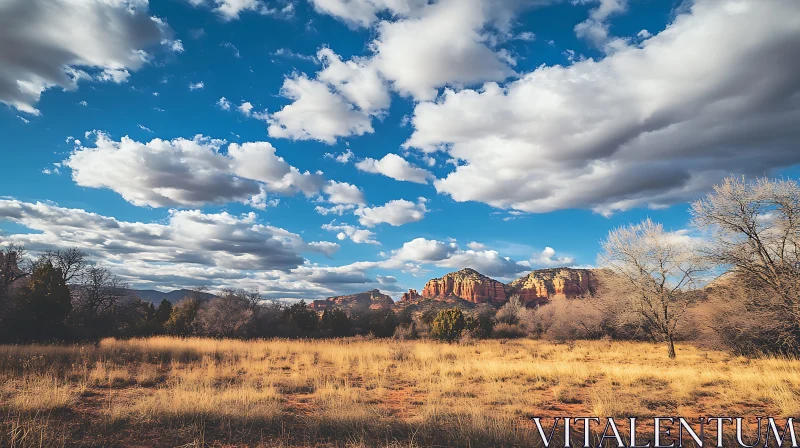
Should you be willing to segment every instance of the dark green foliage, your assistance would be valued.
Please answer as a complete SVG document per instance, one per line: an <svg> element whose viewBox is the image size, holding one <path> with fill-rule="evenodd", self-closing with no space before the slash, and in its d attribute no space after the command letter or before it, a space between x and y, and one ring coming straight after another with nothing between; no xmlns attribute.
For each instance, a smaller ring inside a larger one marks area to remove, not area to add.
<svg viewBox="0 0 800 448"><path fill-rule="evenodd" d="M318 319L316 312L307 308L305 301L301 299L301 301L290 306L284 310L283 319L286 324L295 326L298 329L304 332L311 333L317 329Z"/></svg>
<svg viewBox="0 0 800 448"><path fill-rule="evenodd" d="M341 337L372 334L377 337L392 337L400 319L391 310L337 309L327 311L321 318L302 301L289 305L263 300L258 290L223 289L218 297L205 293L205 289L196 289L175 305L165 298L156 306L131 294L127 286L103 266L94 264L77 248L47 251L34 262L26 262L24 247L7 245L0 253L0 342L53 341L95 341L108 336L125 338L167 334L179 336L202 335L226 337ZM412 319L410 313L404 313L402 318L409 326Z"/></svg>
<svg viewBox="0 0 800 448"><path fill-rule="evenodd" d="M253 309L252 326L252 333L253 337L259 337L264 338L280 336L289 336L282 333L285 328L283 319L283 315L285 308L282 304L275 302L267 301L259 304Z"/></svg>
<svg viewBox="0 0 800 448"><path fill-rule="evenodd" d="M65 337L65 322L72 309L70 292L65 283L60 269L54 267L49 261L36 264L27 282L12 298L10 319L8 323L13 329L10 334L17 340L46 340L59 339Z"/></svg>
<svg viewBox="0 0 800 448"><path fill-rule="evenodd" d="M328 310L323 313L320 320L320 329L324 334L336 337L341 337L353 335L353 323L346 313L340 309L338 309Z"/></svg>
<svg viewBox="0 0 800 448"><path fill-rule="evenodd" d="M73 288L72 295L73 312L70 318L70 324L74 331L74 336L80 339L97 339L115 334L120 328L120 320L126 320L129 316L119 316L121 302L131 297L125 293L126 286L106 268L94 266L88 266L77 273L72 271L72 277L62 275L65 279L74 278L81 281ZM54 252L53 258L59 260L63 252ZM68 263L60 263L65 266L69 267ZM150 305L143 302L143 306Z"/></svg>
<svg viewBox="0 0 800 448"><path fill-rule="evenodd" d="M195 322L200 306L200 301L194 298L186 298L177 303L172 309L169 318L164 326L166 333L173 335L186 336L192 334L194 330Z"/></svg>
<svg viewBox="0 0 800 448"><path fill-rule="evenodd" d="M163 333L163 323L157 323L155 320L155 308L152 303L144 301L137 297L130 297L119 302L115 308L112 321L114 326L112 334L118 337L144 337ZM98 337L90 335L89 338Z"/></svg>
<svg viewBox="0 0 800 448"><path fill-rule="evenodd" d="M393 336L395 329L398 325L398 320L396 315L392 310L386 309L381 309L379 310L367 310L362 316L363 322L360 326L364 329L366 334L371 334L376 337L385 338Z"/></svg>
<svg viewBox="0 0 800 448"><path fill-rule="evenodd" d="M419 317L420 322L425 324L429 326L432 325L434 320L439 314L436 310L432 309L427 309L422 312Z"/></svg>
<svg viewBox="0 0 800 448"><path fill-rule="evenodd" d="M154 319L156 323L162 326L168 321L172 311L173 307L170 301L164 298L160 303L154 314Z"/></svg>
<svg viewBox="0 0 800 448"><path fill-rule="evenodd" d="M410 309L407 307L402 309L396 313L398 321L398 324L403 325L411 325L413 322L413 314Z"/></svg>
<svg viewBox="0 0 800 448"><path fill-rule="evenodd" d="M460 338L462 331L465 329L466 323L463 313L459 308L455 307L454 308L441 310L433 321L431 327L431 336L446 341L451 342Z"/></svg>
<svg viewBox="0 0 800 448"><path fill-rule="evenodd" d="M472 338L483 339L491 337L495 322L491 311L487 310L481 310L483 311L473 313L465 318L465 329Z"/></svg>

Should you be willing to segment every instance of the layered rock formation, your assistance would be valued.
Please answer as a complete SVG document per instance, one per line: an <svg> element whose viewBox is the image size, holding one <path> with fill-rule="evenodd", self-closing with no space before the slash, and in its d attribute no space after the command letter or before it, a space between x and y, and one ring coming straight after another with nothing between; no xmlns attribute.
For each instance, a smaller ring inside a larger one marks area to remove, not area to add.
<svg viewBox="0 0 800 448"><path fill-rule="evenodd" d="M501 304L507 302L507 297L504 284L481 274L474 270L467 268L459 271L447 274L441 278L433 279L426 284L422 292L422 298L430 298L443 299L454 296L475 303L484 303Z"/></svg>
<svg viewBox="0 0 800 448"><path fill-rule="evenodd" d="M322 311L335 308L350 308L357 307L373 309L390 309L394 303L393 299L389 296L380 292L377 288L373 290L356 294L330 297L324 300L314 300L310 305L311 310Z"/></svg>
<svg viewBox="0 0 800 448"><path fill-rule="evenodd" d="M407 302L416 301L422 298L422 296L414 289L409 289L409 291L408 292L403 294L401 298L402 303L403 302Z"/></svg>
<svg viewBox="0 0 800 448"><path fill-rule="evenodd" d="M475 304L486 303L499 306L507 302L512 296L518 296L527 306L535 306L554 299L583 297L594 295L597 288L597 277L591 270L583 269L558 268L535 270L507 285L483 275L472 269L465 269L447 274L441 278L433 279L426 284L420 297L414 289L403 295L401 302L426 299L444 300L450 298L459 298Z"/></svg>
<svg viewBox="0 0 800 448"><path fill-rule="evenodd" d="M314 300L309 307L317 312L337 308L346 308L393 309L398 310L423 306L457 306L473 308L482 303L498 307L506 303L512 297L518 297L528 306L535 306L556 299L586 297L594 295L598 287L597 275L591 270L583 269L560 268L535 270L509 284L505 284L481 274L473 269L467 268L428 281L421 294L412 289L402 295L401 300L395 303L392 298L376 289L356 294L330 297L324 300Z"/></svg>
<svg viewBox="0 0 800 448"><path fill-rule="evenodd" d="M583 269L557 268L536 270L512 282L507 288L508 297L518 296L526 305L537 305L558 298L569 298L584 297L594 295L597 287L597 277L591 270Z"/></svg>

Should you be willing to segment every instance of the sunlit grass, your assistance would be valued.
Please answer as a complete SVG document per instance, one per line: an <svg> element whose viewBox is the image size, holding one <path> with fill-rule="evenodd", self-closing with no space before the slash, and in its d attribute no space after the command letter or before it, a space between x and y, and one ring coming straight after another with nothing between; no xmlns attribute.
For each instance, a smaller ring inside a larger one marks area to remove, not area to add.
<svg viewBox="0 0 800 448"><path fill-rule="evenodd" d="M156 337L145 339L121 340L107 339L94 346L0 346L0 411L7 413L3 430L14 420L17 428L39 429L26 414L72 410L78 420L85 413L114 429L119 421L131 426L166 425L196 434L212 427L247 427L290 432L293 437L341 437L353 446L374 446L368 437L382 437L387 440L382 446L412 446L420 438L462 446L512 446L528 444L533 430L530 417L559 415L648 416L687 411L693 415L714 414L796 416L800 411L800 361L786 358L747 359L679 344L677 360L668 360L661 345L622 342L580 341L570 346L531 340L488 340L466 345L433 342L353 339L333 340L266 340L250 341ZM414 441L394 440L393 429ZM54 414L48 422L48 429L61 417Z"/></svg>
<svg viewBox="0 0 800 448"><path fill-rule="evenodd" d="M12 393L6 404L10 409L26 413L42 412L67 409L76 404L80 395L84 388L84 384L70 384L50 376L38 376L23 379L15 383L6 384L6 390Z"/></svg>

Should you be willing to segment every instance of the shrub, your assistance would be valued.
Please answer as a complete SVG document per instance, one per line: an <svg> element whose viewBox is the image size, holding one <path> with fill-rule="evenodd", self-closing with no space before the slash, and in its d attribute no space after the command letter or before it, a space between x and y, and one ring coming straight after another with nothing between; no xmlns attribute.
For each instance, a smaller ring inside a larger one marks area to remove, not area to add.
<svg viewBox="0 0 800 448"><path fill-rule="evenodd" d="M412 348L410 346L403 344L397 344L389 347L389 357L394 361L407 361L413 358Z"/></svg>
<svg viewBox="0 0 800 448"><path fill-rule="evenodd" d="M240 337L247 336L251 327L253 312L246 301L241 298L234 295L229 294L223 297L217 297L205 303L198 312L196 320L197 322L197 329L199 333L210 336L233 337Z"/></svg>
<svg viewBox="0 0 800 448"><path fill-rule="evenodd" d="M158 324L163 326L168 320L172 311L173 307L170 301L165 298L163 298L159 305L154 314L154 319Z"/></svg>
<svg viewBox="0 0 800 448"><path fill-rule="evenodd" d="M727 350L737 355L754 356L766 354L791 355L800 351L800 323L782 311L782 298L767 289L756 289L741 275L727 275L707 289L707 299L692 310L692 318L697 321L703 334L697 338L700 345L715 349Z"/></svg>
<svg viewBox="0 0 800 448"><path fill-rule="evenodd" d="M281 331L286 328L283 324L283 316L286 307L282 304L277 302L268 301L268 302L259 303L254 309L253 322L253 336L258 337L263 337L286 336Z"/></svg>
<svg viewBox="0 0 800 448"><path fill-rule="evenodd" d="M483 310L474 313L468 316L465 321L465 326L466 332L471 338L484 339L489 338L492 334L495 323L492 314L490 310Z"/></svg>
<svg viewBox="0 0 800 448"><path fill-rule="evenodd" d="M512 325L520 323L521 315L524 311L525 307L518 296L512 296L510 300L498 311L495 317L498 323L503 323Z"/></svg>
<svg viewBox="0 0 800 448"><path fill-rule="evenodd" d="M320 328L323 332L336 337L352 336L353 328L353 323L346 313L340 309L336 308L336 309L323 311L320 321Z"/></svg>
<svg viewBox="0 0 800 448"><path fill-rule="evenodd" d="M398 324L398 319L394 312L388 309L370 310L367 309L360 312L353 312L355 324L360 334L373 334L375 337L384 338L392 337Z"/></svg>
<svg viewBox="0 0 800 448"><path fill-rule="evenodd" d="M200 306L200 301L194 298L185 298L177 303L172 309L170 316L164 326L168 334L183 336L189 335L193 333L195 329L195 322Z"/></svg>
<svg viewBox="0 0 800 448"><path fill-rule="evenodd" d="M17 293L12 296L12 314L9 320L9 327L13 336L20 340L45 340L63 337L64 333L65 322L72 309L70 292L62 277L62 270L55 267L48 261L36 264L27 282Z"/></svg>
<svg viewBox="0 0 800 448"><path fill-rule="evenodd" d="M393 338L397 340L407 340L416 339L417 335L413 324L408 324L406 325L398 325L395 330Z"/></svg>
<svg viewBox="0 0 800 448"><path fill-rule="evenodd" d="M307 308L305 301L301 300L301 301L292 305L284 310L283 320L288 324L292 325L304 332L310 333L316 330L318 322L318 318L316 312Z"/></svg>
<svg viewBox="0 0 800 448"><path fill-rule="evenodd" d="M493 336L496 338L512 339L517 338L521 338L526 336L526 332L524 328L517 324L499 323L494 326L493 332Z"/></svg>
<svg viewBox="0 0 800 448"><path fill-rule="evenodd" d="M400 310L396 313L398 321L398 324L403 325L409 325L413 323L414 319L411 311L408 307Z"/></svg>
<svg viewBox="0 0 800 448"><path fill-rule="evenodd" d="M417 336L422 338L430 336L430 334L432 319L429 323L424 320L422 315L418 315L413 318L413 327L415 332Z"/></svg>
<svg viewBox="0 0 800 448"><path fill-rule="evenodd" d="M451 342L457 340L460 336L465 327L466 323L462 312L459 308L455 307L454 308L441 310L433 321L431 327L431 336L446 341Z"/></svg>

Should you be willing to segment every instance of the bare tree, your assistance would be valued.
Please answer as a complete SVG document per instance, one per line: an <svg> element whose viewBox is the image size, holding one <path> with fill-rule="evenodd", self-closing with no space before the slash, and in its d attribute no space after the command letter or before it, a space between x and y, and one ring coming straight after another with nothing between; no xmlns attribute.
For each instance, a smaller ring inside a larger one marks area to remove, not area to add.
<svg viewBox="0 0 800 448"><path fill-rule="evenodd" d="M4 291L15 281L25 276L29 273L20 267L25 256L26 252L24 246L16 244L10 244L3 247L0 253L0 291Z"/></svg>
<svg viewBox="0 0 800 448"><path fill-rule="evenodd" d="M248 332L253 316L253 312L247 299L237 294L228 294L214 298L204 303L200 308L197 314L196 323L198 331L202 334L213 336L230 337L243 336Z"/></svg>
<svg viewBox="0 0 800 448"><path fill-rule="evenodd" d="M256 287L250 290L231 288L223 288L221 296L225 298L236 299L240 300L247 304L247 306L250 310L254 310L265 301Z"/></svg>
<svg viewBox="0 0 800 448"><path fill-rule="evenodd" d="M730 268L751 290L767 290L780 299L781 312L793 318L791 324L796 328L800 323L800 185L794 180L770 180L765 178L750 182L742 178L729 177L715 187L712 193L694 203L691 210L695 225L708 230L711 237L705 255L716 264Z"/></svg>
<svg viewBox="0 0 800 448"><path fill-rule="evenodd" d="M727 349L738 355L755 356L766 354L778 354L793 355L800 351L800 340L793 316L782 311L782 299L768 289L754 289L735 272L730 272L713 282L704 291L707 299L701 306L693 308L692 314L697 324L696 329L703 334L697 341L705 346L716 349Z"/></svg>
<svg viewBox="0 0 800 448"><path fill-rule="evenodd" d="M515 325L519 323L525 310L525 307L519 296L515 294L511 296L509 300L498 311L495 316L498 323L504 323L512 325Z"/></svg>
<svg viewBox="0 0 800 448"><path fill-rule="evenodd" d="M75 246L71 248L50 250L45 251L40 257L43 260L47 260L55 267L61 269L63 279L65 283L69 283L79 278L90 264L85 253Z"/></svg>
<svg viewBox="0 0 800 448"><path fill-rule="evenodd" d="M600 263L614 272L627 286L626 290L632 302L633 307L668 345L668 357L675 358L674 341L677 327L684 317L689 306L693 301L694 295L690 292L698 287L698 276L706 269L702 257L698 256L686 241L678 235L665 232L662 226L648 219L638 224L621 227L611 231L602 245L603 252L599 257Z"/></svg>
<svg viewBox="0 0 800 448"><path fill-rule="evenodd" d="M95 266L88 266L82 276L82 283L76 295L77 304L80 311L90 318L96 318L111 311L114 307L126 294L127 285L122 282L119 278L111 273L107 268Z"/></svg>
<svg viewBox="0 0 800 448"><path fill-rule="evenodd" d="M0 251L0 327L8 328L8 325L4 321L11 311L11 295L10 290L12 283L28 275L28 272L20 267L21 262L24 258L25 254L24 246L15 244L12 244L1 247ZM3 332L0 328L0 338Z"/></svg>

